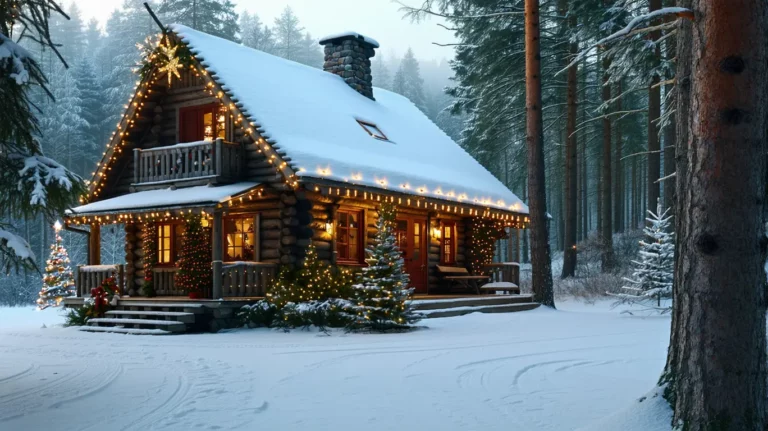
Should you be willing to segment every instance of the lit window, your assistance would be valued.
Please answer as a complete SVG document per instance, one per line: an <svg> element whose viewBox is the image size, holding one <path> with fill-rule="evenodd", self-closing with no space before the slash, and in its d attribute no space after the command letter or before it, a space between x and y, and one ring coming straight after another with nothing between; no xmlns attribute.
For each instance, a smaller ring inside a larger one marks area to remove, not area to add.
<svg viewBox="0 0 768 431"><path fill-rule="evenodd" d="M357 121L365 131L371 136L377 139L381 140L388 141L387 136L374 124L359 120Z"/></svg>
<svg viewBox="0 0 768 431"><path fill-rule="evenodd" d="M184 226L181 224L176 224L166 223L157 225L157 264L174 264L177 260L178 254L181 249Z"/></svg>
<svg viewBox="0 0 768 431"><path fill-rule="evenodd" d="M363 237L363 211L338 210L337 214L336 241L337 260L340 262L353 263L363 263L363 248L364 244Z"/></svg>
<svg viewBox="0 0 768 431"><path fill-rule="evenodd" d="M226 139L228 113L224 105L211 104L180 108L179 113L179 142L183 142L212 141L217 138Z"/></svg>
<svg viewBox="0 0 768 431"><path fill-rule="evenodd" d="M456 223L452 222L444 221L441 226L441 264L447 265L456 264Z"/></svg>
<svg viewBox="0 0 768 431"><path fill-rule="evenodd" d="M255 256L255 242L254 215L245 215L247 216L233 217L226 218L224 222L225 244L226 248L225 261L253 261Z"/></svg>

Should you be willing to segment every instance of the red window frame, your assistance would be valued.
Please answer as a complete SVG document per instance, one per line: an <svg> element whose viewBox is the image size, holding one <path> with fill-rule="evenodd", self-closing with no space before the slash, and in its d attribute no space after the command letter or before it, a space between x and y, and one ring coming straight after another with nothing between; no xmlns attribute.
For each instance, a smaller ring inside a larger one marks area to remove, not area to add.
<svg viewBox="0 0 768 431"><path fill-rule="evenodd" d="M440 226L441 252L441 265L451 265L456 264L457 242L457 236L456 221L443 221Z"/></svg>
<svg viewBox="0 0 768 431"><path fill-rule="evenodd" d="M206 114L211 114L212 122L212 135L213 139L220 137L226 140L227 132L227 119L226 114L220 111L221 104L216 103L200 105L179 108L178 123L178 141L184 143L202 141L205 139L205 125L204 118ZM220 115L225 115L223 123L217 120ZM224 133L221 133L221 128L222 124L224 129Z"/></svg>
<svg viewBox="0 0 768 431"><path fill-rule="evenodd" d="M364 229L365 225L365 215L363 210L353 209L340 209L336 211L335 230L335 239L337 258L337 263L348 264L363 264L365 261L364 251L365 241L365 233ZM357 226L351 226L350 217L357 216ZM355 232L357 243L352 243L350 232ZM354 250L356 256L351 255Z"/></svg>

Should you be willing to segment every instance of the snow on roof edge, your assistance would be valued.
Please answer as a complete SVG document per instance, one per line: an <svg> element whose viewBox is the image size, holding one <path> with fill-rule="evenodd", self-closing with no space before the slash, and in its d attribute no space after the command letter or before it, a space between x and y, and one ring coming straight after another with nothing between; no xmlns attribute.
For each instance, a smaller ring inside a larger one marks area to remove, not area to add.
<svg viewBox="0 0 768 431"><path fill-rule="evenodd" d="M370 44L375 48L380 48L380 45L378 41L372 38L363 35L357 32L351 31L346 31L337 33L325 36L319 40L319 44L323 45L335 39L344 38L349 38L362 39L366 42Z"/></svg>

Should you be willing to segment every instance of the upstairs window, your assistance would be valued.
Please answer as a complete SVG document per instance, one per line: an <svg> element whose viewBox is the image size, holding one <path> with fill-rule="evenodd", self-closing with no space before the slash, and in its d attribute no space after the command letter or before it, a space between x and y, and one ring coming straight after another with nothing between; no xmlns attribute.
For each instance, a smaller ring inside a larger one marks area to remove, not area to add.
<svg viewBox="0 0 768 431"><path fill-rule="evenodd" d="M388 141L390 140L387 137L375 124L359 120L357 121L363 129L371 136L379 140Z"/></svg>
<svg viewBox="0 0 768 431"><path fill-rule="evenodd" d="M226 140L227 118L227 113L224 105L214 104L209 104L182 108L179 109L179 142L213 141L215 139L220 138Z"/></svg>

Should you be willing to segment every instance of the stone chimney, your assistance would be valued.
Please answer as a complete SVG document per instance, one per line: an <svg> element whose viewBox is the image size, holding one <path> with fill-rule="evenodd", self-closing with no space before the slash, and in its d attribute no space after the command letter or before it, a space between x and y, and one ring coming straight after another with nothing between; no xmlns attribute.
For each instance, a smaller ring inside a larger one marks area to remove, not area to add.
<svg viewBox="0 0 768 431"><path fill-rule="evenodd" d="M354 32L347 32L322 38L319 43L324 46L324 70L342 77L347 84L361 94L373 100L371 65L371 59L375 54L375 48L379 48L379 43L373 39L364 36Z"/></svg>

